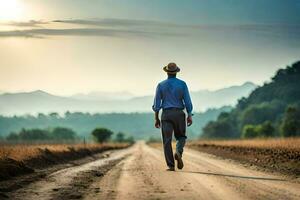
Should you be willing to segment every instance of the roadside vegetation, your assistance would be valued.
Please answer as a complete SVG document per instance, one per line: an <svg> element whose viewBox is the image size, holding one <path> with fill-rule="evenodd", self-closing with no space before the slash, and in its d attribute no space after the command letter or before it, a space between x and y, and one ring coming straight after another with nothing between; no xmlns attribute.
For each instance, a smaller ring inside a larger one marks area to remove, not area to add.
<svg viewBox="0 0 300 200"><path fill-rule="evenodd" d="M119 132L115 134L114 133L113 131L106 128L97 128L93 130L92 133L91 133L94 139L97 143L102 143L110 141L120 143L127 143L131 144L134 143L134 138L131 136L126 137L126 134L121 132ZM112 136L114 135L115 135L113 139Z"/></svg>
<svg viewBox="0 0 300 200"><path fill-rule="evenodd" d="M53 165L60 164L74 160L79 159L97 154L107 150L119 149L128 147L134 143L134 139L121 132L116 134L111 130L104 128L97 128L89 134L94 137L95 142L90 141L80 140L76 132L68 128L56 127L57 128L39 129L23 129L17 133L12 133L4 140L0 144L0 180L4 180L16 176L33 172L37 169L46 168Z"/></svg>
<svg viewBox="0 0 300 200"><path fill-rule="evenodd" d="M54 165L66 163L75 160L87 157L95 159L96 157L92 155L98 154L104 151L116 149L127 148L130 144L128 143L105 143L101 144L2 144L0 147L0 181L8 179L12 177L29 173L33 173L36 169L40 169L47 168Z"/></svg>
<svg viewBox="0 0 300 200"><path fill-rule="evenodd" d="M201 140L195 141L188 143L188 147L224 158L233 159L251 166L257 166L261 169L287 174L293 176L297 178L300 177L300 138L278 138L276 139L265 139L231 140Z"/></svg>
<svg viewBox="0 0 300 200"><path fill-rule="evenodd" d="M115 149L126 147L129 145L125 143L121 144L122 143L107 143L99 144L93 143L89 143L87 144L2 144L0 147L0 160L10 158L8 159L13 159L17 161L25 161L45 155L45 153L52 154L68 154L68 152L75 152L88 151L91 153L96 152L101 149Z"/></svg>
<svg viewBox="0 0 300 200"><path fill-rule="evenodd" d="M58 128L38 129L23 129L18 133L12 133L7 136L6 140L2 140L0 143L0 159L9 158L14 159L18 161L22 161L39 156L41 152L46 151L54 153L58 153L72 151L79 151L83 149L87 149L91 151L97 151L98 148L113 148L124 147L134 143L134 138L130 136L126 136L126 134L121 132L117 133L105 128L97 128L92 131L91 134L94 138L95 142L90 141L80 140L76 133L72 130L67 128L57 127Z"/></svg>

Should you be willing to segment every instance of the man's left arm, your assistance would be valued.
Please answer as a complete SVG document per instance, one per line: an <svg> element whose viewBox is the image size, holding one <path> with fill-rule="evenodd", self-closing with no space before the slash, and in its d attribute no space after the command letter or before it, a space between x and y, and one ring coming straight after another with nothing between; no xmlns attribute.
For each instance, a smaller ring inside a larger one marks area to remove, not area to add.
<svg viewBox="0 0 300 200"><path fill-rule="evenodd" d="M186 84L185 83L184 96L183 98L185 105L188 115L187 120L187 125L190 126L191 126L193 122L192 119L193 113L192 115L193 107L193 106L190 95L189 90Z"/></svg>
<svg viewBox="0 0 300 200"><path fill-rule="evenodd" d="M154 99L154 103L152 108L155 113L155 126L156 128L160 128L161 124L159 117L159 112L161 108L161 93L159 85L158 84L156 91L155 97Z"/></svg>

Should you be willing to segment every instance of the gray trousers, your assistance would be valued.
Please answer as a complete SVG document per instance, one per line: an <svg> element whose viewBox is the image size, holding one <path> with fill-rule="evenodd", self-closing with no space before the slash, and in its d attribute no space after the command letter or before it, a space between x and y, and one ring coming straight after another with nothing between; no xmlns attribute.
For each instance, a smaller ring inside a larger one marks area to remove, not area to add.
<svg viewBox="0 0 300 200"><path fill-rule="evenodd" d="M175 166L174 161L174 159L172 147L172 136L174 132L174 134L176 141L176 152L182 155L185 144L186 138L186 118L185 114L182 110L176 109L172 109L168 110L164 110L162 114L161 120L162 124L162 135L164 151L165 159L168 166L169 167L173 167Z"/></svg>

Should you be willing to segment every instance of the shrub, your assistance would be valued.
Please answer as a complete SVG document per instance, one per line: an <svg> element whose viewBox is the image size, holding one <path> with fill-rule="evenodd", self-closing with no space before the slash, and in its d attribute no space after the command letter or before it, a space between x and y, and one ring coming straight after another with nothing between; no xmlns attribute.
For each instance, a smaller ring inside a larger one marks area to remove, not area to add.
<svg viewBox="0 0 300 200"><path fill-rule="evenodd" d="M259 136L264 137L274 137L275 129L270 121L265 121L263 124L258 126L258 128Z"/></svg>
<svg viewBox="0 0 300 200"><path fill-rule="evenodd" d="M300 111L299 107L294 106L290 106L286 109L282 123L280 127L281 135L285 137L287 137L300 136Z"/></svg>
<svg viewBox="0 0 300 200"><path fill-rule="evenodd" d="M257 127L253 125L246 125L243 127L242 134L242 138L253 138L258 137L258 134Z"/></svg>
<svg viewBox="0 0 300 200"><path fill-rule="evenodd" d="M58 128L54 128L51 132L51 137L55 140L75 140L76 136L76 134L72 129L60 127L56 127Z"/></svg>
<svg viewBox="0 0 300 200"><path fill-rule="evenodd" d="M113 134L114 133L110 130L105 128L97 128L93 130L91 134L92 134L94 138L98 143L102 143L108 141L111 137Z"/></svg>
<svg viewBox="0 0 300 200"><path fill-rule="evenodd" d="M203 138L232 138L236 135L234 135L235 132L229 120L219 120L221 121L209 122L203 129L203 134L200 136Z"/></svg>
<svg viewBox="0 0 300 200"><path fill-rule="evenodd" d="M122 132L118 132L115 137L114 140L114 142L121 143L126 143L133 144L135 141L133 137L131 136L126 137L125 138L126 134Z"/></svg>
<svg viewBox="0 0 300 200"><path fill-rule="evenodd" d="M275 129L270 121L266 121L262 124L258 125L246 125L243 127L242 134L242 138L248 138L265 137L273 137L275 132Z"/></svg>
<svg viewBox="0 0 300 200"><path fill-rule="evenodd" d="M117 133L117 134L115 138L115 142L119 142L120 143L125 142L125 134L121 132Z"/></svg>

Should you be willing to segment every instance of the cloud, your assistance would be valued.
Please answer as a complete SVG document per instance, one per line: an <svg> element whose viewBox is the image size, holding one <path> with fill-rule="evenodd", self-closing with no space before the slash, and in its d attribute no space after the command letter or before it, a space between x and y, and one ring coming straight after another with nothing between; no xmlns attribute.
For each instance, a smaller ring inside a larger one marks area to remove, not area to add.
<svg viewBox="0 0 300 200"><path fill-rule="evenodd" d="M229 36L233 34L245 35L251 35L257 37L268 38L282 38L285 40L293 39L298 41L300 38L300 25L294 24L243 24L221 25L214 25L184 24L172 23L160 21L126 19L115 19L77 19L46 21L37 21L33 20L26 22L11 22L10 25L21 26L30 26L34 29L25 30L20 30L0 31L0 37L21 37L44 38L48 36L93 36L124 37L154 37L158 36L171 37L182 37L186 36L193 37L200 37L204 35L217 36ZM77 25L76 28L60 29L40 28L39 25L56 24L54 23L69 24Z"/></svg>
<svg viewBox="0 0 300 200"><path fill-rule="evenodd" d="M34 38L34 37L38 38L40 37L36 36L28 31L24 30L25 31L20 31L16 30L14 31L0 31L0 37L23 37Z"/></svg>
<svg viewBox="0 0 300 200"><path fill-rule="evenodd" d="M24 21L26 22L22 21L18 22L19 21L13 21L5 23L1 23L1 25L17 26L18 27L41 27L40 25L50 24L48 23L50 22L40 21L35 20L31 20L29 21Z"/></svg>
<svg viewBox="0 0 300 200"><path fill-rule="evenodd" d="M265 35L284 36L289 35L293 36L297 36L300 32L300 25L294 24L229 24L225 25L219 24L206 24L202 25L196 24L182 24L166 22L158 21L144 20L124 19L120 19L109 18L105 19L78 19L62 20L58 20L52 21L58 23L65 23L72 24L93 26L108 27L124 27L128 29L132 29L133 28L137 29L146 30L152 29L157 30L178 31L182 33L185 32L199 33L200 32L228 32L226 33L235 32L245 32L249 33Z"/></svg>
<svg viewBox="0 0 300 200"><path fill-rule="evenodd" d="M173 26L178 27L182 25L166 22L157 21L145 20L125 19L106 18L104 19L80 19L60 20L55 20L52 22L61 23L76 24L83 25L102 26L108 26L112 27L116 26L127 27L171 27Z"/></svg>
<svg viewBox="0 0 300 200"><path fill-rule="evenodd" d="M145 37L166 36L166 37L173 36L178 36L180 35L176 33L160 32L151 32L147 31L129 30L113 29L91 28L72 28L70 29L38 29L22 30L4 31L0 31L0 37L24 37L39 38L43 38L47 36L96 36L119 37Z"/></svg>

